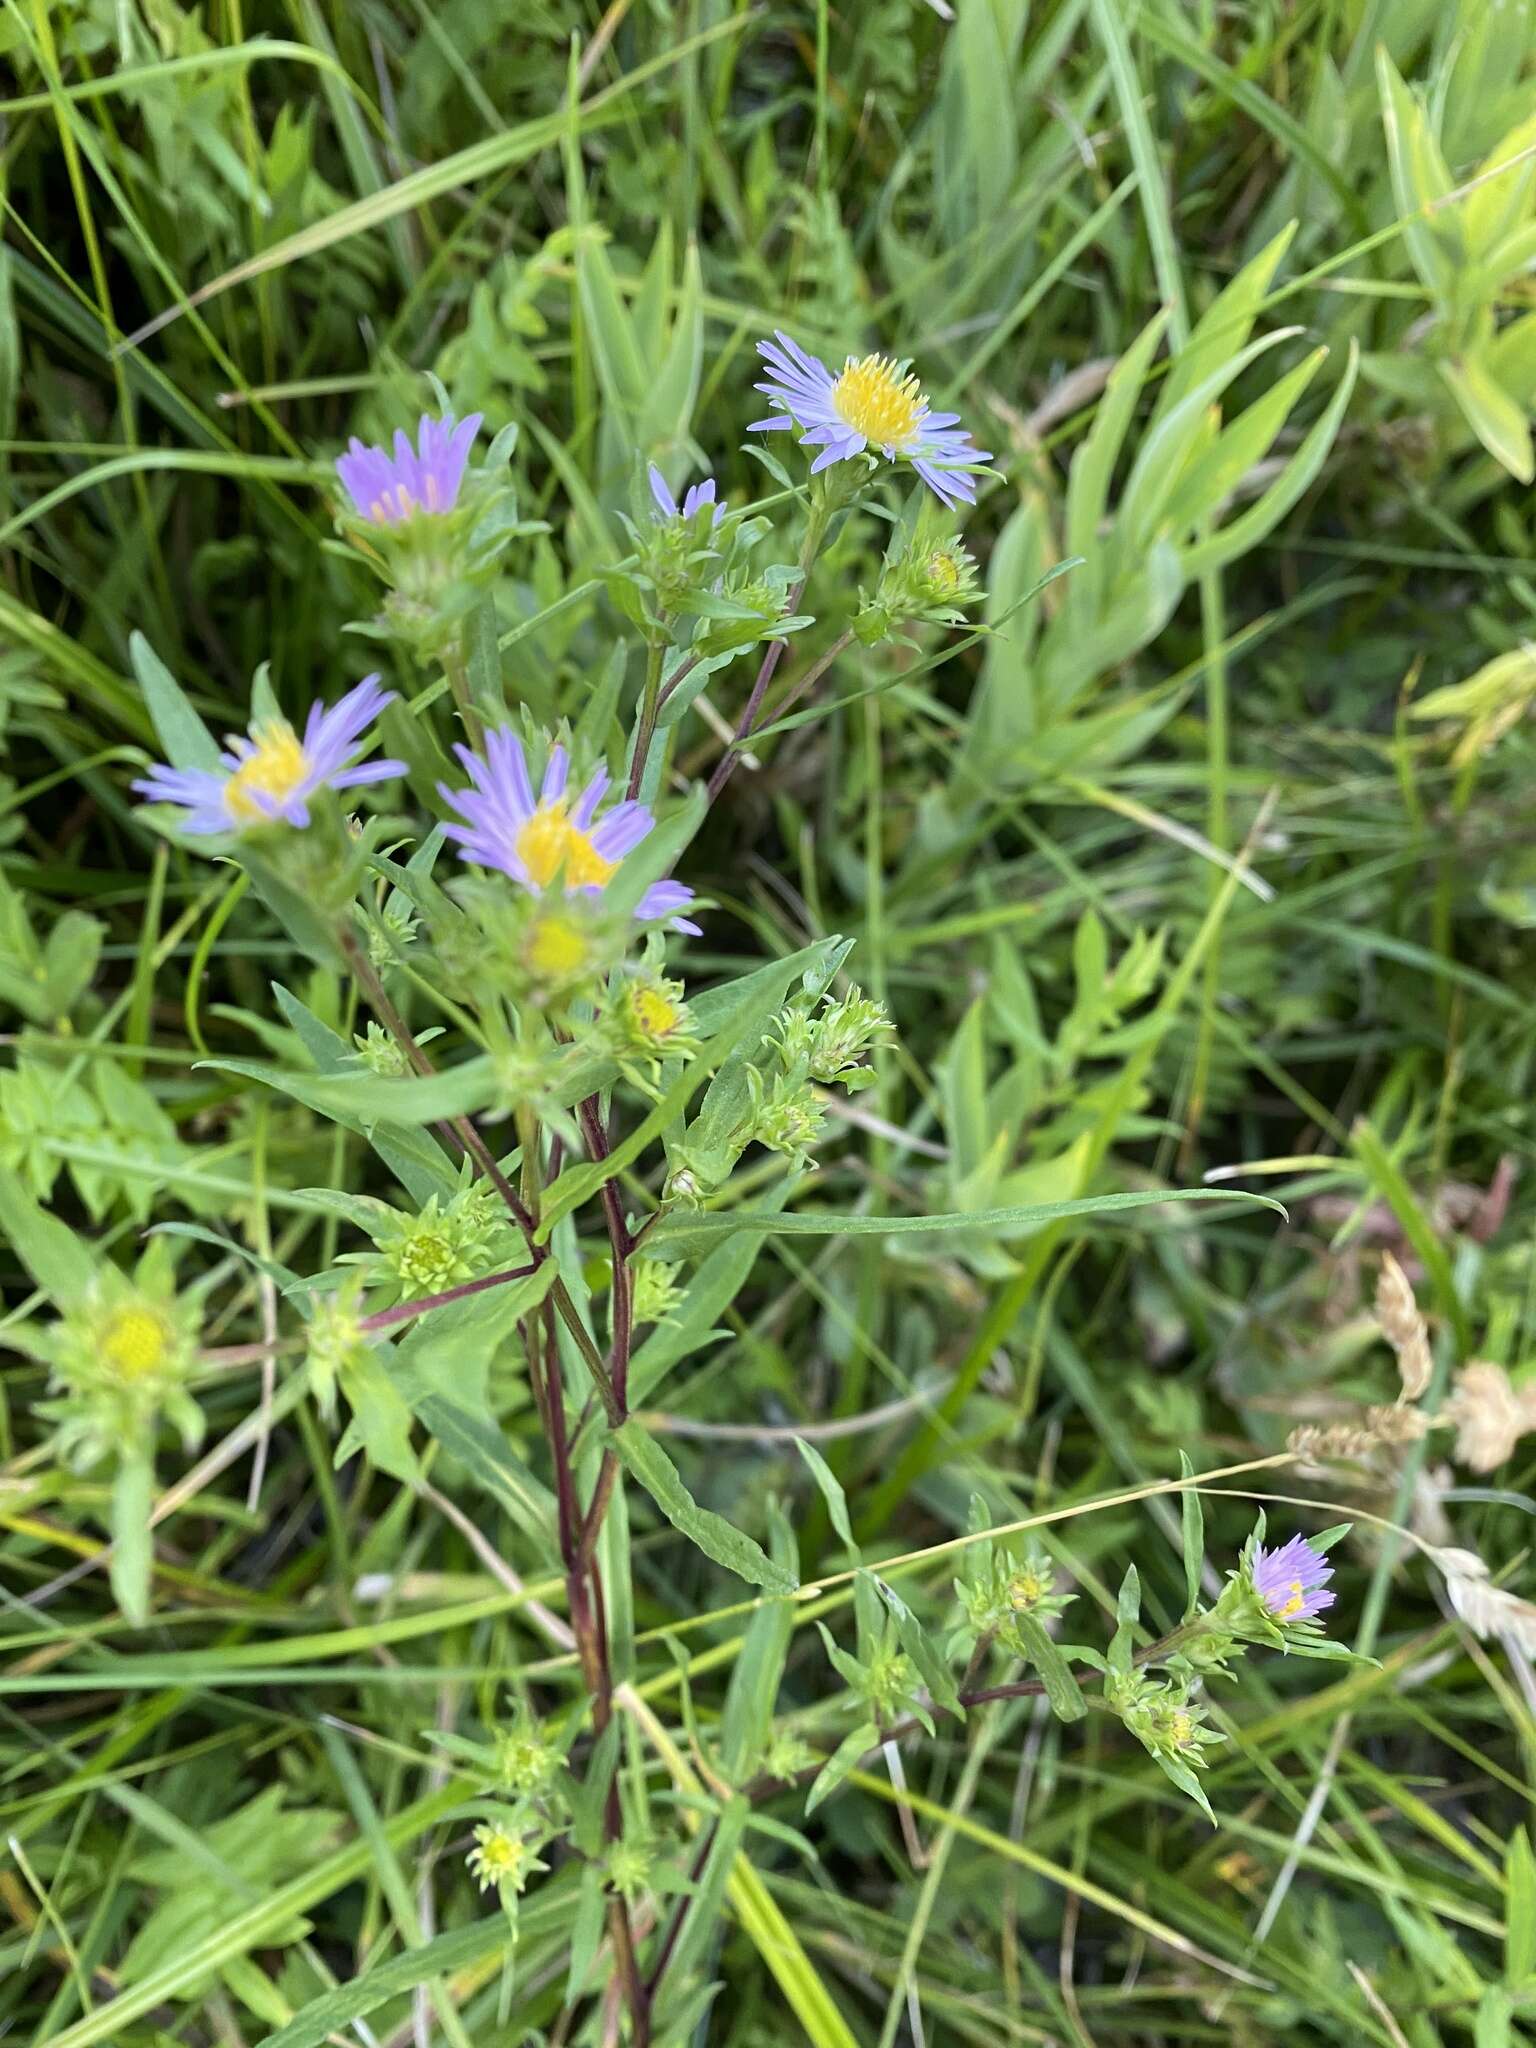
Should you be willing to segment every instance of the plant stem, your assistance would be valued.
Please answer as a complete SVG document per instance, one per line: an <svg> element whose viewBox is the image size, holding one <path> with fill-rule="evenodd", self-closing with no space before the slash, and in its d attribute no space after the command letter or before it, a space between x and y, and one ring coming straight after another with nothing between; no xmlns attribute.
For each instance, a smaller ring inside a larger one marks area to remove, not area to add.
<svg viewBox="0 0 1536 2048"><path fill-rule="evenodd" d="M460 1115L436 1126L447 1141L470 1157L483 1175L492 1183L525 1236L535 1266L550 1258L549 1246L536 1242L537 1223L467 1116ZM436 1070L389 998L376 972L349 926L340 925L337 935L340 948L371 1006L406 1055L417 1075L430 1078ZM562 1279L556 1276L549 1297L583 1356L612 1427L624 1420L607 1369Z"/></svg>
<svg viewBox="0 0 1536 2048"><path fill-rule="evenodd" d="M461 643L443 655L443 668L470 745L477 750L483 749L484 725L471 697L466 660Z"/></svg>
<svg viewBox="0 0 1536 2048"><path fill-rule="evenodd" d="M847 629L837 639L784 694L772 708L772 718L777 719L783 716L812 689L826 671L851 643L854 637L852 629Z"/></svg>
<svg viewBox="0 0 1536 2048"><path fill-rule="evenodd" d="M707 800L712 806L729 779L741 750L753 731L766 693L787 644L785 639L777 638L769 643L733 739L717 764L707 787ZM806 534L800 558L798 579L787 600L786 612L792 614L797 611L805 590L811 568L823 540L834 509L823 494L813 499L809 514Z"/></svg>
<svg viewBox="0 0 1536 2048"><path fill-rule="evenodd" d="M666 644L665 640L656 639L649 642L647 668L640 707L627 794L628 800L636 800L640 793L659 708L661 674Z"/></svg>

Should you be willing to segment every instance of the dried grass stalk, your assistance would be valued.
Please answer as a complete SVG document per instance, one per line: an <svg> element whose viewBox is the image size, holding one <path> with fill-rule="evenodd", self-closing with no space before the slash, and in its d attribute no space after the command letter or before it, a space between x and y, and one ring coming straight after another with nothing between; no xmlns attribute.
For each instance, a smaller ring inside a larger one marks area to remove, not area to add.
<svg viewBox="0 0 1536 2048"><path fill-rule="evenodd" d="M1487 1563L1475 1553L1456 1547L1441 1547L1429 1553L1444 1575L1448 1596L1457 1616L1481 1639L1498 1638L1527 1655L1536 1657L1536 1604L1493 1584Z"/></svg>
<svg viewBox="0 0 1536 2048"><path fill-rule="evenodd" d="M1459 1371L1444 1411L1457 1430L1455 1453L1457 1460L1479 1474L1493 1471L1511 1456L1520 1437L1536 1425L1530 1388L1518 1393L1503 1366L1490 1361L1473 1361Z"/></svg>
<svg viewBox="0 0 1536 2048"><path fill-rule="evenodd" d="M1304 1424L1290 1432L1287 1449L1310 1459L1353 1458L1364 1456L1380 1447L1418 1441L1435 1425L1420 1410L1400 1404L1375 1405L1362 1410L1357 1418L1330 1424Z"/></svg>
<svg viewBox="0 0 1536 2048"><path fill-rule="evenodd" d="M1416 1401L1429 1386L1433 1368L1427 1326L1408 1278L1392 1253L1384 1250L1375 1299L1376 1316L1383 1334L1396 1354L1403 1400Z"/></svg>

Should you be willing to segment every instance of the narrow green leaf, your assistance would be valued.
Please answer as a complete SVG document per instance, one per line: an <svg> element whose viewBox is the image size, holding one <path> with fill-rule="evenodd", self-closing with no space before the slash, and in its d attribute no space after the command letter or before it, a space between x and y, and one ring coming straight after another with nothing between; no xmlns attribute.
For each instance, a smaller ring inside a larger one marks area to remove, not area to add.
<svg viewBox="0 0 1536 2048"><path fill-rule="evenodd" d="M96 1265L85 1239L40 1208L23 1187L18 1174L0 1171L0 1229L34 1281L62 1312L76 1308L91 1287Z"/></svg>
<svg viewBox="0 0 1536 2048"><path fill-rule="evenodd" d="M1529 485L1536 476L1536 458L1527 416L1523 407L1501 386L1479 357L1468 354L1455 361L1441 361L1440 373L1470 427L1490 454L1518 480Z"/></svg>
<svg viewBox="0 0 1536 2048"><path fill-rule="evenodd" d="M1062 1721L1073 1722L1087 1714L1087 1703L1076 1678L1062 1651L1036 1615L1025 1614L1016 1617L1015 1625L1027 1649L1030 1663L1042 1682L1051 1709Z"/></svg>
<svg viewBox="0 0 1536 2048"><path fill-rule="evenodd" d="M111 1588L127 1620L141 1626L148 1616L152 1550L150 1519L154 1490L153 1460L147 1449L134 1446L122 1451L113 1482L111 1500L112 1552L109 1569Z"/></svg>
<svg viewBox="0 0 1536 2048"><path fill-rule="evenodd" d="M707 1555L748 1582L775 1593L791 1592L798 1584L797 1576L770 1558L758 1545L714 1512L700 1508L687 1491L669 1457L639 1423L631 1419L610 1434L625 1466L674 1526Z"/></svg>
<svg viewBox="0 0 1536 2048"><path fill-rule="evenodd" d="M131 663L156 732L170 766L179 770L219 770L221 751L198 713L143 634L134 630L129 641Z"/></svg>
<svg viewBox="0 0 1536 2048"><path fill-rule="evenodd" d="M384 2005L436 1977L471 1968L506 1945L510 1936L505 1920L499 1914L487 1914L479 1920L434 1938L420 1947L396 1955L306 2004L286 2025L263 2041L260 2048L323 2048L330 2039ZM569 1910L569 1883L547 1885L520 1909L520 1923L525 1934L559 1922Z"/></svg>
<svg viewBox="0 0 1536 2048"><path fill-rule="evenodd" d="M657 1227L648 1242L658 1248L664 1245L676 1256L691 1256L696 1249L739 1230L752 1230L774 1235L853 1236L902 1236L951 1231L1019 1231L1052 1222L1104 1214L1109 1215L1165 1203L1240 1199L1255 1202L1284 1216L1282 1205L1268 1197L1245 1192L1238 1198L1232 1190L1172 1190L1164 1192L1140 1191L975 1212L954 1212L908 1217L843 1216L819 1212L793 1212L779 1215L758 1211L724 1211L699 1214L674 1214Z"/></svg>
<svg viewBox="0 0 1536 2048"><path fill-rule="evenodd" d="M1185 1620L1193 1615L1198 1603L1204 1552L1203 1506L1197 1488L1186 1485L1181 1494L1182 1546L1186 1588ZM1181 1475L1187 1481L1193 1476L1193 1466L1186 1452L1180 1450Z"/></svg>
<svg viewBox="0 0 1536 2048"><path fill-rule="evenodd" d="M857 1554L857 1550L849 1518L845 1492L840 1482L823 1457L807 1440L797 1437L795 1441L797 1449L823 1494L834 1529L846 1545Z"/></svg>
<svg viewBox="0 0 1536 2048"><path fill-rule="evenodd" d="M1536 1864L1526 1827L1518 1826L1511 1834L1506 1854L1505 1869L1507 1888L1507 1926L1505 1974L1511 1988L1527 1986L1536 1978Z"/></svg>

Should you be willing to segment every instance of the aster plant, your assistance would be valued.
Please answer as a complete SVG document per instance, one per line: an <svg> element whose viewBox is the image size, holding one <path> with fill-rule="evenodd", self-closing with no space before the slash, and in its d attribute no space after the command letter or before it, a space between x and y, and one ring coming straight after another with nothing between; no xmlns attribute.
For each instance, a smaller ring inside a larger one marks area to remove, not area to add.
<svg viewBox="0 0 1536 2048"><path fill-rule="evenodd" d="M902 1794L902 1742L999 1700L1040 1697L1063 1725L1106 1715L1209 1813L1200 1773L1219 1738L1209 1691L1250 1648L1329 1656L1327 1537L1249 1544L1217 1599L1202 1606L1198 1516L1186 1511L1187 1612L1162 1634L1142 1626L1140 1576L1126 1572L1107 1648L1072 1642L1085 1602L1042 1530L993 1531L985 1501L974 1502L953 1593L866 1565L833 1467L802 1443L805 1472L849 1557L850 1629L830 1605L820 1634L853 1716L774 1716L799 1562L794 1530L776 1507L693 1499L643 1405L674 1364L721 1334L747 1270L730 1239L795 1223L822 1156L861 1117L887 1135L879 1104L899 1045L887 1007L852 980L852 941L820 935L701 988L699 963L741 902L741 877L702 866L694 835L738 767L770 758L774 733L823 714L843 660L897 640L921 647L963 622L981 582L957 523L993 459L902 361L851 351L836 374L783 333L760 345L769 411L751 431L795 438L812 458L796 470L753 443L779 489L761 504L732 502L710 474L678 494L637 449L628 504L585 587L592 603L564 645L565 595L528 610L547 559L507 561L512 541L546 531L517 518L509 424L477 462L482 415L456 416L445 391L411 434L351 442L335 463L337 519L349 561L385 585L382 611L354 625L391 642L392 688L376 673L296 714L264 670L253 688L248 731L216 746L189 698L141 640L134 667L166 755L131 784L178 848L234 865L262 918L313 965L308 992L274 983L262 1059L213 1058L371 1149L392 1200L347 1184L290 1191L338 1240L315 1273L290 1273L267 1238L251 1254L274 1332L262 1357L354 1452L413 1492L428 1487L427 1440L495 1499L523 1588L548 1575L563 1611L527 1606L551 1628L561 1697L498 1719L481 1694L458 1729L432 1731L472 1792L456 1812L469 1878L515 1921L525 1892L568 1877L588 1964L599 1954L633 2044L685 2037L688 1910L703 1867L626 1765L617 1727L633 1605L622 1532L633 1514L760 1596L750 1670L718 1723L690 1731L710 1789L746 1809L791 1787L816 1806L877 1761ZM62 1450L131 1473L133 1614L150 1606L148 1479L165 1426L193 1442L207 1352L160 1254L135 1280L96 1277L44 1336ZM873 588L855 591L833 556L846 532L886 544ZM961 1222L957 1214L846 1220L893 1238ZM843 1228L836 1175L803 1220ZM1032 1200L1010 1210L1022 1235L1062 1208ZM550 674L569 669L581 683L563 705Z"/></svg>

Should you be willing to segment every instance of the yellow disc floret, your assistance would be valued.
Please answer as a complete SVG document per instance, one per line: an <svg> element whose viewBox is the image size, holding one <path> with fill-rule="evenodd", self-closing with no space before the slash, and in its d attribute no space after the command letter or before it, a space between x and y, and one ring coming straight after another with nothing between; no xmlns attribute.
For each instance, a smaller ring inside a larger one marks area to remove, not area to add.
<svg viewBox="0 0 1536 2048"><path fill-rule="evenodd" d="M1300 1580L1292 1580L1290 1596L1276 1612L1276 1617L1282 1621L1291 1619L1299 1614L1305 1603L1305 1593Z"/></svg>
<svg viewBox="0 0 1536 2048"><path fill-rule="evenodd" d="M636 1024L647 1037L658 1040L667 1037L677 1029L682 1015L681 1006L660 988L653 986L641 986L634 989L631 996L631 1008Z"/></svg>
<svg viewBox="0 0 1536 2048"><path fill-rule="evenodd" d="M830 394L837 413L848 426L874 444L886 450L905 451L915 439L927 404L921 387L915 375L902 376L895 360L872 354L858 360L849 357Z"/></svg>
<svg viewBox="0 0 1536 2048"><path fill-rule="evenodd" d="M605 859L596 849L588 833L570 819L566 802L562 799L541 804L516 835L515 851L534 887L545 888L562 872L566 886L577 888L606 884L618 864Z"/></svg>
<svg viewBox="0 0 1536 2048"><path fill-rule="evenodd" d="M310 772L310 762L296 733L285 720L273 719L252 728L254 747L230 778L224 789L224 803L231 815L241 822L254 822L270 815L270 810L288 800ZM265 807L257 797L271 799Z"/></svg>
<svg viewBox="0 0 1536 2048"><path fill-rule="evenodd" d="M137 1382L153 1377L165 1363L171 1343L171 1333L164 1319L150 1308L130 1303L113 1311L101 1325L98 1338L101 1358L115 1377L125 1382Z"/></svg>
<svg viewBox="0 0 1536 2048"><path fill-rule="evenodd" d="M1017 1612L1028 1612L1050 1592L1052 1581L1050 1575L1033 1565L1027 1564L1009 1578L1006 1591L1009 1605Z"/></svg>
<svg viewBox="0 0 1536 2048"><path fill-rule="evenodd" d="M568 917L559 914L539 917L531 928L524 956L528 970L542 983L564 983L579 976L588 964L590 950L586 933Z"/></svg>
<svg viewBox="0 0 1536 2048"><path fill-rule="evenodd" d="M952 552L940 549L931 555L926 565L927 580L937 595L951 595L959 589L962 578L960 565Z"/></svg>

